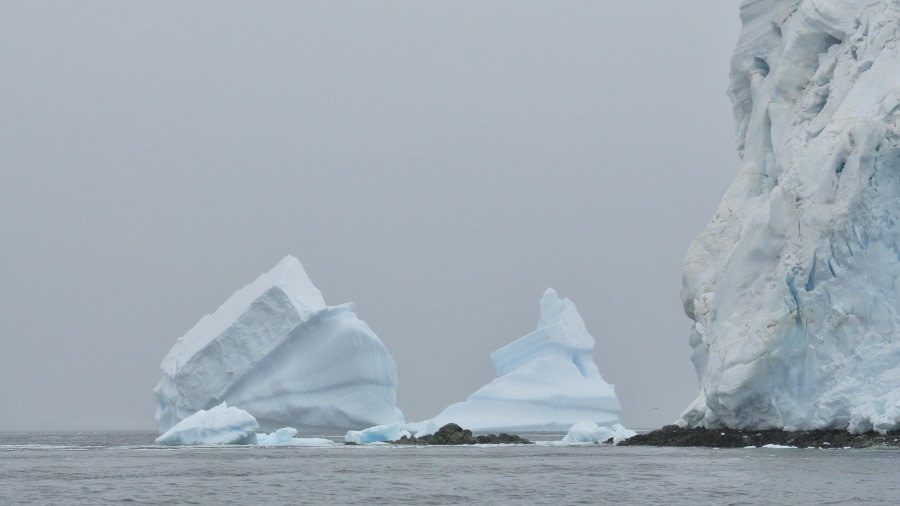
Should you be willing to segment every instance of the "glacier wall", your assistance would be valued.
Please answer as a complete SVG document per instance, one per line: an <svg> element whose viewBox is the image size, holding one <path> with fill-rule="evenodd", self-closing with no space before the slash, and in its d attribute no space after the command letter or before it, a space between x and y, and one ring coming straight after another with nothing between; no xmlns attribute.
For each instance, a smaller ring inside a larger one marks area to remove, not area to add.
<svg viewBox="0 0 900 506"><path fill-rule="evenodd" d="M157 402L156 419L160 432L164 432L182 420L203 409L209 409L225 401L250 413L265 431L288 426L309 430L336 429L358 429L374 425L404 422L402 414L395 406L397 377L395 362L376 334L354 314L352 305L327 306L320 292L311 282L299 261L289 255L271 270L234 294L214 313L203 318L186 334L177 340L162 363L163 376L154 391Z"/></svg>
<svg viewBox="0 0 900 506"><path fill-rule="evenodd" d="M740 170L706 229L694 240L686 256L681 297L687 314L694 322L690 342L701 393L679 420L685 426L752 428L846 428L853 432L900 429L900 228L900 2L885 0L743 0L740 12L743 28L732 59L730 94L733 102Z"/></svg>

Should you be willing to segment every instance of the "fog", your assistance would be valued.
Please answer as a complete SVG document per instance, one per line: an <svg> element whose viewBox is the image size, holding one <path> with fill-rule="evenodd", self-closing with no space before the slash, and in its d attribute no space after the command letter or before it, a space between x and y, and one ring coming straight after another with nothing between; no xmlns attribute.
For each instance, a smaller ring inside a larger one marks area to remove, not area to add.
<svg viewBox="0 0 900 506"><path fill-rule="evenodd" d="M627 427L646 428L673 422L699 392L688 345L690 323L679 302L683 256L690 242L705 226L737 168L728 86L729 59L739 30L737 1L648 0L628 2L414 1L342 2L0 2L0 370L0 429L155 428L153 390L166 352L194 323L287 254L297 256L331 305L350 301L395 357L399 375L398 403L409 421L429 418L493 378L489 352L535 329L540 295L549 286L575 302L597 344L595 357L604 379L616 385Z"/></svg>

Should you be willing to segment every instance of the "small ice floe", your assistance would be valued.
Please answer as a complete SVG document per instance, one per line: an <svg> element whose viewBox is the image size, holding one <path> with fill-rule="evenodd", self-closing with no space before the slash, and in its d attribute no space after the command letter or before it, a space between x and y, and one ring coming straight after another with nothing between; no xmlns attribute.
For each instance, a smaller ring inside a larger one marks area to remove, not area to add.
<svg viewBox="0 0 900 506"><path fill-rule="evenodd" d="M357 431L352 430L347 432L345 436L345 443L358 444L368 444L382 442L394 441L399 439L405 435L409 437L410 433L402 428L400 423L380 425Z"/></svg>
<svg viewBox="0 0 900 506"><path fill-rule="evenodd" d="M604 443L611 440L612 444L616 444L637 434L635 431L626 428L620 424L616 424L609 426L603 426L593 422L578 422L571 426L563 439L558 441L539 441L534 444L542 446L571 446L590 445Z"/></svg>
<svg viewBox="0 0 900 506"><path fill-rule="evenodd" d="M208 410L200 410L177 423L167 431L156 439L156 444L167 445L202 445L253 444L257 443L256 431L259 425L254 417L244 410L234 407L230 407L224 402Z"/></svg>
<svg viewBox="0 0 900 506"><path fill-rule="evenodd" d="M257 444L261 446L328 446L335 443L331 440L323 438L296 438L297 429L289 427L285 427L269 434L261 433L256 433Z"/></svg>

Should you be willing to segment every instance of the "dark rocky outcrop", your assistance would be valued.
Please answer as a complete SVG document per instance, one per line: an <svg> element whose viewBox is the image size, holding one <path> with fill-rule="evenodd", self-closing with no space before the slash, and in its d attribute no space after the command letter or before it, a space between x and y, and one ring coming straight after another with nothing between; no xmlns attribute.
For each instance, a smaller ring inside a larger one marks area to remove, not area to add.
<svg viewBox="0 0 900 506"><path fill-rule="evenodd" d="M861 434L852 434L844 430L826 430L786 431L778 429L750 430L691 428L682 428L676 425L669 425L646 434L639 434L619 443L620 446L660 446L693 447L738 448L750 446L760 447L769 444L806 448L810 447L823 448L864 448L876 446L885 446L900 447L900 432L892 432L884 435L873 432Z"/></svg>
<svg viewBox="0 0 900 506"><path fill-rule="evenodd" d="M492 434L474 436L470 430L463 429L458 425L454 423L448 423L442 427L432 435L428 435L419 437L411 436L404 436L397 440L391 443L396 444L421 445L460 445L483 444L530 444L530 441L519 436L502 433L498 435Z"/></svg>

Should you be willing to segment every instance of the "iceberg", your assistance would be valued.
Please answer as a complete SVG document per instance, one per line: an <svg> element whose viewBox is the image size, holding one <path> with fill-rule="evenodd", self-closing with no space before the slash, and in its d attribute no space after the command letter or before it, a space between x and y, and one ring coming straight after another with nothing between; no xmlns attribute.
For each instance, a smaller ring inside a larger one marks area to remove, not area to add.
<svg viewBox="0 0 900 506"><path fill-rule="evenodd" d="M612 385L605 382L593 360L594 339L588 332L574 304L568 299L560 299L554 290L548 288L540 302L541 315L537 330L495 351L491 356L498 377L469 396L466 401L452 404L431 420L409 425L419 436L451 422L473 431L565 431L576 422L588 420L609 428L618 423L621 408Z"/></svg>
<svg viewBox="0 0 900 506"><path fill-rule="evenodd" d="M366 444L382 442L395 441L406 435L407 437L411 434L402 428L402 424L398 423L388 424L371 427L360 431L348 431L344 438L346 443L359 444Z"/></svg>
<svg viewBox="0 0 900 506"><path fill-rule="evenodd" d="M611 427L602 427L592 422L579 422L570 427L566 435L562 440L563 443L602 443L612 439L613 444L617 444L621 441L636 435L634 431L627 429L620 424L616 424Z"/></svg>
<svg viewBox="0 0 900 506"><path fill-rule="evenodd" d="M257 444L256 431L259 425L254 417L244 410L229 406L224 402L209 410L200 410L178 423L156 439L156 443L162 445L196 445Z"/></svg>
<svg viewBox="0 0 900 506"><path fill-rule="evenodd" d="M260 446L329 446L335 443L327 438L296 438L297 430L291 427L285 427L269 434L261 433L256 433L256 444Z"/></svg>
<svg viewBox="0 0 900 506"><path fill-rule="evenodd" d="M307 430L356 429L382 424L403 422L402 413L396 407L396 367L393 359L376 334L354 314L352 303L327 307L320 291L312 283L298 260L289 255L268 272L234 294L214 313L203 318L174 345L161 364L163 375L154 391L157 403L156 420L162 433L196 412L224 402L239 406L254 416L263 430L300 426Z"/></svg>
<svg viewBox="0 0 900 506"><path fill-rule="evenodd" d="M900 430L900 203L900 3L874 0L743 0L740 13L743 28L732 58L730 94L733 104L740 169L708 226L692 243L686 255L681 298L687 315L693 320L691 335L692 358L700 383L700 394L680 418L680 426L718 428L846 429L852 432Z"/></svg>

